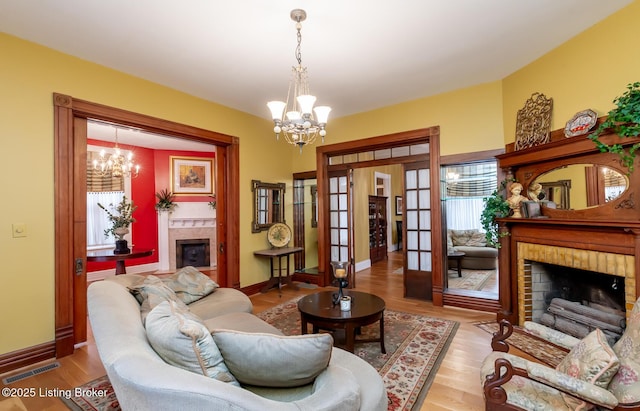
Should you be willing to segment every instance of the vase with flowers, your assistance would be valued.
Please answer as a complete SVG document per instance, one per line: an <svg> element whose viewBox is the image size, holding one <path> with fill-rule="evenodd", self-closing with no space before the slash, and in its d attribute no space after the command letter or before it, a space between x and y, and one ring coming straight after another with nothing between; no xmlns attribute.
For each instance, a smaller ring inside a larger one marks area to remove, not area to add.
<svg viewBox="0 0 640 411"><path fill-rule="evenodd" d="M113 254L126 254L131 252L125 239L124 236L129 233L129 226L136 221L132 214L137 208L132 201L129 201L126 196L123 196L122 201L114 206L114 204L109 204L109 208L114 209L116 213L111 212L108 208L99 203L98 206L106 212L109 220L112 224L110 228L104 230L105 237L112 235L116 237L116 247Z"/></svg>

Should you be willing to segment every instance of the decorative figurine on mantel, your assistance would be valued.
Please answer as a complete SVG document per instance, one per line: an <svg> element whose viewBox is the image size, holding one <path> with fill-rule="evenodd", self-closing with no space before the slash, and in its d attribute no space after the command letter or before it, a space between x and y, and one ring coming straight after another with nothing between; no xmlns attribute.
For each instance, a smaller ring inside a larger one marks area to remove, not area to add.
<svg viewBox="0 0 640 411"><path fill-rule="evenodd" d="M514 218L522 218L521 209L521 202L527 200L527 197L521 195L523 188L522 184L516 182L511 185L510 191L512 195L507 199L509 206L513 213L512 216Z"/></svg>
<svg viewBox="0 0 640 411"><path fill-rule="evenodd" d="M531 201L540 202L538 201L544 200L545 196L542 185L539 183L534 183L529 186L528 192L528 196Z"/></svg>

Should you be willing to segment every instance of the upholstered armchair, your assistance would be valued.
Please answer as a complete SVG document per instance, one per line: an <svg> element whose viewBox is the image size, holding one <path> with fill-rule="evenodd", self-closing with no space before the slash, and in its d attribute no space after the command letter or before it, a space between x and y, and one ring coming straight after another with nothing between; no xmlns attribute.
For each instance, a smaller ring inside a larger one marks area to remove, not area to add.
<svg viewBox="0 0 640 411"><path fill-rule="evenodd" d="M614 346L610 347L602 331L596 329L580 340L536 323L526 321L523 329L518 331L540 340L556 353L556 358L546 363L510 353L508 339L515 332L513 327L506 319L500 322L500 327L492 339L493 352L484 360L481 372L486 410L531 410L542 411L607 409L618 410L640 410L640 303L637 301L628 319L626 331Z"/></svg>

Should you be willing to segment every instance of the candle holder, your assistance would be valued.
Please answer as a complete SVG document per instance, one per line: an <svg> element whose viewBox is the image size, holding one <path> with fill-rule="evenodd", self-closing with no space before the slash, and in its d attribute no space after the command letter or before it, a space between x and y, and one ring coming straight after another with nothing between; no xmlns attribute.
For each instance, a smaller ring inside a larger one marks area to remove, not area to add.
<svg viewBox="0 0 640 411"><path fill-rule="evenodd" d="M332 261L331 264L333 270L333 274L337 281L339 289L338 293L334 293L332 296L333 305L335 306L338 305L344 296L343 292L343 288L348 287L348 280L347 280L349 268L349 262Z"/></svg>

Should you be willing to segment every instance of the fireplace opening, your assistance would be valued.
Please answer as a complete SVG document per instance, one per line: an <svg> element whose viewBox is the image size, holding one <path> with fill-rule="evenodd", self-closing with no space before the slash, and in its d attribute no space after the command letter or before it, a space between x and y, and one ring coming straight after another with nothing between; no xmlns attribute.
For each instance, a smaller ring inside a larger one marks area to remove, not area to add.
<svg viewBox="0 0 640 411"><path fill-rule="evenodd" d="M209 239L184 239L182 240L176 240L176 268L181 268L186 266L201 267L210 267L210 244Z"/></svg>
<svg viewBox="0 0 640 411"><path fill-rule="evenodd" d="M529 261L524 264L530 268L531 282L531 314L532 320L578 338L582 338L598 327L602 330L611 344L618 340L626 327L625 298L624 278L607 274L551 264Z"/></svg>

